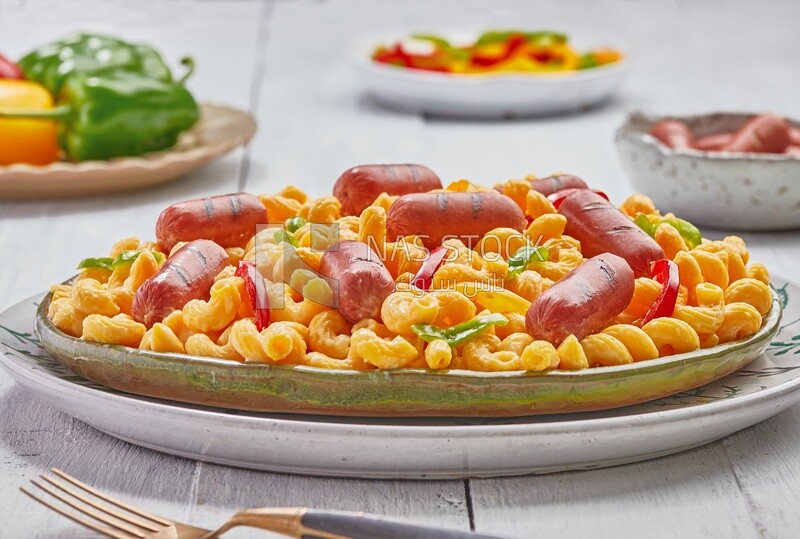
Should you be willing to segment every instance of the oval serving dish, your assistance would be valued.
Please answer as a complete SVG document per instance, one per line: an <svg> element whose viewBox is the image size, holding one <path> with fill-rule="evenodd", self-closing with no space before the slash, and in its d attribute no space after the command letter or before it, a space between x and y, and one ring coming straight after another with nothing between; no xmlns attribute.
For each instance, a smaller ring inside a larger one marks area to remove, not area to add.
<svg viewBox="0 0 800 539"><path fill-rule="evenodd" d="M648 134L652 124L667 118L681 120L687 124L696 138L722 132L733 132L755 114L748 113L719 113L689 116L661 116L635 112L630 115L616 133L616 144L623 167L636 190L647 193L659 207L668 207L676 214L696 224L710 227L746 231L785 230L800 227L800 158L786 154L772 154L707 152L690 149L673 150ZM792 126L800 128L800 122L787 119Z"/></svg>
<svg viewBox="0 0 800 539"><path fill-rule="evenodd" d="M509 72L478 74L451 74L401 68L376 62L370 58L377 43L392 43L402 39L397 35L363 39L351 49L350 62L357 68L361 82L367 93L377 101L390 107L414 112L429 113L445 116L475 118L520 117L576 111L609 99L621 86L630 69L631 61L626 57L612 64L579 71L523 73ZM457 42L468 42L478 35L446 32L445 36Z"/></svg>
<svg viewBox="0 0 800 539"><path fill-rule="evenodd" d="M778 330L782 308L773 292L773 303L758 332L749 338L708 349L620 366L591 368L580 371L555 371L540 373L521 371L485 373L461 370L431 371L420 369L377 370L370 371L332 370L303 366L244 363L178 354L159 353L86 341L66 335L52 325L46 315L51 298L48 293L39 306L35 326L42 345L51 356L78 375L110 388L134 394L202 405L252 411L333 415L398 417L407 416L509 417L609 409L652 400L700 386L727 375L747 365L764 350Z"/></svg>

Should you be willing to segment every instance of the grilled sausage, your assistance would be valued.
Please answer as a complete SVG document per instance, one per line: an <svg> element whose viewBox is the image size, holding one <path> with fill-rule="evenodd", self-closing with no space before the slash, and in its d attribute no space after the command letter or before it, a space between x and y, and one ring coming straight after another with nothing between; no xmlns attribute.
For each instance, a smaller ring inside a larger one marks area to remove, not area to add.
<svg viewBox="0 0 800 539"><path fill-rule="evenodd" d="M719 133L699 138L695 142L694 148L701 151L720 151L732 141L733 137L733 133Z"/></svg>
<svg viewBox="0 0 800 539"><path fill-rule="evenodd" d="M800 128L790 127L789 131L790 139L790 144L793 146L800 146Z"/></svg>
<svg viewBox="0 0 800 539"><path fill-rule="evenodd" d="M363 165L351 168L343 173L336 182L333 188L333 195L342 203L342 215L358 215L368 206L383 192L393 195L403 195L411 193L419 193L442 188L441 180L433 171L424 166L413 164L387 164L385 165Z"/></svg>
<svg viewBox="0 0 800 539"><path fill-rule="evenodd" d="M724 147L723 151L740 152L767 153L783 153L790 144L790 136L788 124L784 118L770 114L763 114L753 118L747 122L735 133L731 142Z"/></svg>
<svg viewBox="0 0 800 539"><path fill-rule="evenodd" d="M694 146L694 138L689 128L684 122L677 120L661 120L653 125L650 130L650 134L669 147L674 149L685 148L690 148Z"/></svg>
<svg viewBox="0 0 800 539"><path fill-rule="evenodd" d="M160 215L156 224L156 236L159 246L167 253L179 242L207 238L225 248L232 247L243 247L256 232L256 225L267 222L266 209L256 196L245 193L229 194L196 199L178 203L167 208Z"/></svg>
<svg viewBox="0 0 800 539"><path fill-rule="evenodd" d="M560 174L538 179L532 180L531 185L532 189L546 196L550 195L561 190L573 188L580 189L588 189L589 187L582 179L576 176L567 174Z"/></svg>
<svg viewBox="0 0 800 539"><path fill-rule="evenodd" d="M663 250L652 238L635 224L617 208L600 196L589 190L579 190L572 193L561 202L558 211L568 219L564 233L580 241L583 256L591 257L604 253L612 253L625 259L637 277L650 276L650 263L665 257Z"/></svg>
<svg viewBox="0 0 800 539"><path fill-rule="evenodd" d="M395 201L390 208L387 217L387 233L391 242L401 237L413 235L419 236L426 247L433 248L440 245L444 239L457 238L461 240L468 246L475 246L481 237L494 228L507 227L522 231L526 228L527 222L521 210L510 197L493 192L459 192L410 194L402 196Z"/></svg>
<svg viewBox="0 0 800 539"><path fill-rule="evenodd" d="M634 291L634 274L627 262L614 254L606 253L589 259L541 294L531 305L526 314L526 328L529 334L535 338L548 341L557 346L567 337L572 334L581 339L600 330L625 309L632 299Z"/></svg>
<svg viewBox="0 0 800 539"><path fill-rule="evenodd" d="M182 309L187 302L193 299L208 299L215 276L229 263L229 256L221 246L209 240L195 240L182 247L171 256L154 276L143 283L135 293L131 309L133 318L149 327L158 322L175 310Z"/></svg>
<svg viewBox="0 0 800 539"><path fill-rule="evenodd" d="M395 282L388 270L378 256L367 244L356 241L346 240L334 245L323 254L320 264L320 273L326 277L333 291L334 304L348 322L355 323L366 318L378 318L383 302L395 289Z"/></svg>

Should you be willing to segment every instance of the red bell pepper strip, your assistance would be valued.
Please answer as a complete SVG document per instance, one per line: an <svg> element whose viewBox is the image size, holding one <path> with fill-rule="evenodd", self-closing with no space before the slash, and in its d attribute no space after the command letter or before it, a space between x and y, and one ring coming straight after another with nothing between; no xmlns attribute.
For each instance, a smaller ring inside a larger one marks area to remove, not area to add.
<svg viewBox="0 0 800 539"><path fill-rule="evenodd" d="M569 188L553 193L547 197L557 210L565 198L575 191L582 190L586 189L573 188ZM608 195L602 191L593 189L587 189L597 194L606 200L609 201Z"/></svg>
<svg viewBox="0 0 800 539"><path fill-rule="evenodd" d="M435 273L443 263L448 253L448 251L442 245L432 250L429 254L427 258L423 263L411 282L412 285L426 292L431 286L433 277Z"/></svg>
<svg viewBox="0 0 800 539"><path fill-rule="evenodd" d="M536 61L540 63L547 63L551 61L556 58L548 51L533 51L529 56Z"/></svg>
<svg viewBox="0 0 800 539"><path fill-rule="evenodd" d="M428 71L445 72L450 72L451 68L446 64L448 60L447 56L439 52L423 55L410 53L405 50L401 43L396 43L392 48L380 50L373 55L373 60L377 62L403 67Z"/></svg>
<svg viewBox="0 0 800 539"><path fill-rule="evenodd" d="M243 260L239 262L235 275L243 279L246 291L253 309L256 328L260 331L267 327L270 322L269 301L264 280L258 271L253 261Z"/></svg>
<svg viewBox="0 0 800 539"><path fill-rule="evenodd" d="M22 71L17 64L10 60L0 53L0 79L22 80L26 79Z"/></svg>
<svg viewBox="0 0 800 539"><path fill-rule="evenodd" d="M662 284L662 290L653 305L648 311L642 321L642 325L647 323L656 318L672 316L675 308L678 296L680 284L680 280L679 269L676 263L667 259L661 259L651 263L651 274L653 279Z"/></svg>
<svg viewBox="0 0 800 539"><path fill-rule="evenodd" d="M499 63L510 58L515 51L520 47L525 44L526 40L525 36L520 34L513 34L508 38L505 51L500 56L490 56L477 53L470 58L470 62L474 65L484 67L488 67Z"/></svg>
<svg viewBox="0 0 800 539"><path fill-rule="evenodd" d="M411 67L411 61L410 57L403 48L401 43L397 43L391 48L382 50L373 54L373 60L378 62L391 64L400 66Z"/></svg>

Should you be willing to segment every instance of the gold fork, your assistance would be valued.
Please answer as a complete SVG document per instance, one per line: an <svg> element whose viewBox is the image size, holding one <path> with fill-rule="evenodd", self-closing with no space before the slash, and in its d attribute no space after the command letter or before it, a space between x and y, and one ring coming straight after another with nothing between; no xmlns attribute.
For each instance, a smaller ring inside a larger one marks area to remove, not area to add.
<svg viewBox="0 0 800 539"><path fill-rule="evenodd" d="M218 529L213 531L170 520L147 512L105 494L56 469L51 469L57 477L39 475L43 482L31 480L33 485L77 512L70 511L22 487L22 492L54 511L96 532L115 539L212 539L237 526L247 526L274 532L290 537L312 539L389 539L422 537L432 539L498 539L491 536L462 531L423 526L361 513L315 510L304 508L269 508L247 509L237 513Z"/></svg>

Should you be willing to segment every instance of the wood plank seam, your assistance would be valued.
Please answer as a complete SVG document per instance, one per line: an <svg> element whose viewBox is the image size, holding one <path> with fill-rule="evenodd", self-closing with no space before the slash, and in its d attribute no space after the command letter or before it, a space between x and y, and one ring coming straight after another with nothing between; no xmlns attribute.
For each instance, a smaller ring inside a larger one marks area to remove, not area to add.
<svg viewBox="0 0 800 539"><path fill-rule="evenodd" d="M766 526L760 524L759 520L759 516L756 510L758 505L751 495L748 489L744 487L730 454L729 447L732 443L732 436L727 436L721 440L720 444L727 460L727 464L745 503L748 510L748 519L751 523L753 527L754 535L758 537L768 536L768 530Z"/></svg>
<svg viewBox="0 0 800 539"><path fill-rule="evenodd" d="M475 522L473 506L473 502L471 490L470 479L464 479L464 486L466 506L467 510L467 514L469 522L469 527L471 531L475 531Z"/></svg>
<svg viewBox="0 0 800 539"><path fill-rule="evenodd" d="M272 19L274 0L262 0L257 33L255 41L255 62L253 68L248 107L249 111L254 117L258 116L260 101L260 95L266 72L266 49L269 43L269 24ZM238 182L238 191L244 191L249 178L252 142L243 149L242 158Z"/></svg>

